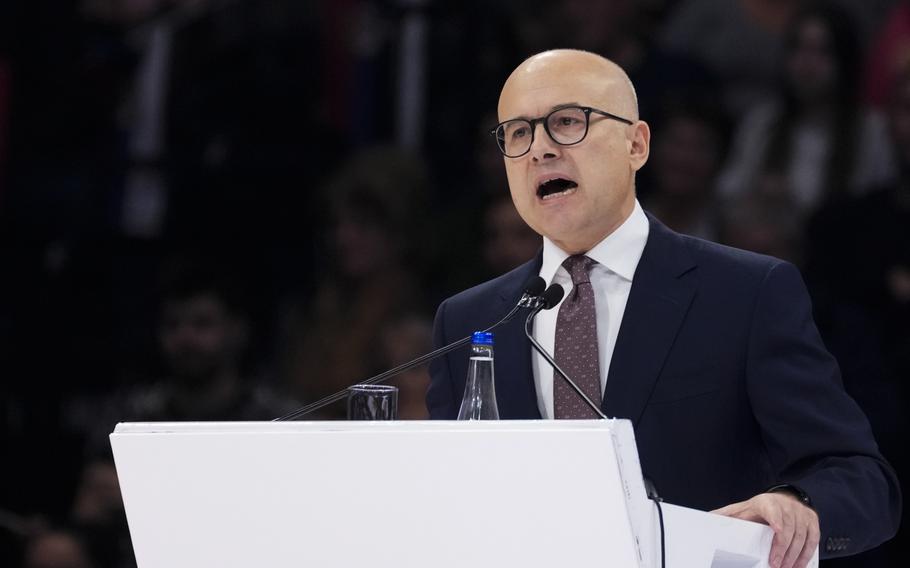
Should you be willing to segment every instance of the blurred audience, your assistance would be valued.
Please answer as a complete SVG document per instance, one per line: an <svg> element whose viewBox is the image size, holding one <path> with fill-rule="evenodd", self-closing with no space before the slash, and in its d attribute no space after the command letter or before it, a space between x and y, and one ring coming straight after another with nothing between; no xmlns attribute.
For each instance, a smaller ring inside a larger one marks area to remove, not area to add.
<svg viewBox="0 0 910 568"><path fill-rule="evenodd" d="M875 37L868 55L864 88L865 101L876 107L885 107L894 88L894 83L900 73L910 62L910 1L902 0L894 6Z"/></svg>
<svg viewBox="0 0 910 568"><path fill-rule="evenodd" d="M780 258L801 265L804 252L803 219L789 196L765 192L761 193L743 195L725 203L722 208L720 227L720 241L727 245Z"/></svg>
<svg viewBox="0 0 910 568"><path fill-rule="evenodd" d="M305 402L312 402L365 379L382 370L388 360L382 349L382 330L397 316L414 311L427 313L422 299L423 279L416 269L431 236L423 229L423 204L429 190L426 172L415 158L396 149L379 148L364 151L343 166L317 197L326 203L329 222L327 250L314 295L298 301L288 312L284 353L284 370L290 389ZM340 418L346 414L343 405L336 404L313 417Z"/></svg>
<svg viewBox="0 0 910 568"><path fill-rule="evenodd" d="M133 568L135 564L126 516L114 462L108 457L89 459L83 469L70 512L69 521L73 527L77 529L88 546L99 568Z"/></svg>
<svg viewBox="0 0 910 568"><path fill-rule="evenodd" d="M81 537L74 532L65 530L50 530L40 533L31 538L26 545L22 564L22 568L101 568L99 564L93 559L87 545Z"/></svg>
<svg viewBox="0 0 910 568"><path fill-rule="evenodd" d="M874 404L869 413L874 426L879 421L900 420L887 425L889 432L881 432L880 441L893 443L904 434L908 387L906 380L910 375L910 66L896 79L888 105L888 121L899 164L900 178L864 196L833 204L821 210L812 220L809 233L811 248L807 273L822 322L841 330L831 338L838 341L851 326L838 325L845 317L862 318L862 324L851 335L861 334L873 339L874 358L865 353L841 353L842 365L849 369L850 364L863 365L863 375L857 376L845 375L845 381L853 381L854 390L879 387L874 380L883 378L890 383L889 396L881 398L877 395L869 398ZM856 341L841 341L844 348L856 348ZM872 366L874 373L869 372L869 362L878 363Z"/></svg>
<svg viewBox="0 0 910 568"><path fill-rule="evenodd" d="M809 224L806 275L816 308L819 327L841 367L845 386L867 413L882 451L896 469L906 491L906 480L910 472L910 456L906 442L910 422L906 416L910 398L910 319L910 64L909 60L903 70L895 76L885 109L899 171L899 178L864 195L829 204L818 211ZM904 555L899 543L906 539L906 529L902 528L897 538L869 556L883 559L879 565L896 566Z"/></svg>
<svg viewBox="0 0 910 568"><path fill-rule="evenodd" d="M660 134L654 138L647 172L642 172L640 193L645 207L664 223L675 231L715 241L719 239L721 215L715 193L716 179L724 160L729 128L725 116L705 101L684 99L664 102L662 112L655 122Z"/></svg>
<svg viewBox="0 0 910 568"><path fill-rule="evenodd" d="M715 71L698 58L698 53L672 42L659 42L658 38L662 33L663 19L672 7L662 0L616 0L608 2L596 0L565 0L561 2L510 2L510 13L521 58L556 46L591 51L612 59L624 68L636 86L641 116L647 120L658 110L659 98L669 93L712 93L716 88ZM517 59L511 67L501 70L499 82L517 64ZM684 9L688 2L680 2ZM495 93L502 85L497 83Z"/></svg>
<svg viewBox="0 0 910 568"><path fill-rule="evenodd" d="M736 115L771 95L778 71L777 64L783 54L786 31L794 15L808 1L804 0L688 0L678 2L664 24L661 43L666 50L691 56L705 64L722 82L721 102L732 115Z"/></svg>
<svg viewBox="0 0 910 568"><path fill-rule="evenodd" d="M833 203L818 212L812 221L813 263L809 268L819 285L827 289L825 296L837 302L848 300L872 309L891 322L888 337L899 341L908 334L910 299L906 283L910 274L910 60L903 74L896 78L887 107L889 128L899 168L899 177L890 183L879 186L868 194L839 203ZM902 345L899 351L910 353L909 345ZM843 265L853 266L851 270L843 271Z"/></svg>
<svg viewBox="0 0 910 568"><path fill-rule="evenodd" d="M251 331L242 276L227 270L223 264L204 259L190 257L175 261L163 274L162 295L158 340L163 360L164 376L151 385L134 389L124 402L121 421L246 420L269 420L281 414L287 403L282 403L263 380L253 380L245 365Z"/></svg>
<svg viewBox="0 0 910 568"><path fill-rule="evenodd" d="M413 313L393 318L383 324L380 333L380 359L383 370L398 366L432 350L432 320L425 315ZM429 385L428 368L424 365L405 372L386 382L399 388L398 411L400 420L421 420L429 417L425 401L426 391Z"/></svg>
<svg viewBox="0 0 910 568"><path fill-rule="evenodd" d="M859 193L871 186L883 183L893 176L893 160L882 117L861 108L858 95L860 71L860 46L848 14L831 4L813 4L799 12L789 27L783 63L783 81L779 96L750 110L740 125L729 162L719 182L722 195L730 197L747 193L779 193L788 195L802 212L808 213L823 203Z"/></svg>
<svg viewBox="0 0 910 568"><path fill-rule="evenodd" d="M559 3L550 3L556 9L558 26L554 22L540 19L550 32L546 46L527 52L530 54L550 48L555 45L568 40L572 47L602 54L612 59L625 68L634 68L643 57L646 47L640 34L646 15L643 7L648 3L637 0L616 0L609 2L597 0L566 0Z"/></svg>
<svg viewBox="0 0 910 568"><path fill-rule="evenodd" d="M541 239L519 219L509 198L502 159L487 131L497 122L495 97L508 70L531 53L556 46L593 50L623 64L638 88L641 112L654 131L651 161L639 177L639 194L647 210L678 231L785 258L803 266L824 339L840 361L846 386L866 410L883 450L905 478L910 332L910 6L908 0L615 0L408 2L393 0L77 0L62 4L39 0L0 8L0 296L0 377L0 438L8 466L0 473L0 566L126 568L133 561L107 435L118 420L268 420L429 350L432 315L440 298L518 265L537 254ZM421 367L396 378L401 419L424 419L427 370ZM898 566L895 544L834 566ZM415 154L389 147L402 123L421 144ZM422 44L426 65L408 68L405 53ZM346 410L340 403L311 418L341 418ZM864 31L875 30L868 58ZM404 91L421 104L407 108Z"/></svg>
<svg viewBox="0 0 910 568"><path fill-rule="evenodd" d="M484 199L495 199L508 193L508 183L501 153L497 151L491 131L499 122L496 110L490 110L482 115L473 140L473 159L472 178L464 180L473 187L464 188L469 197L468 201L475 203L477 198Z"/></svg>
<svg viewBox="0 0 910 568"><path fill-rule="evenodd" d="M486 273L489 278L503 274L532 259L538 252L542 245L541 237L521 219L508 193L506 193L491 201L484 214L484 238L482 250Z"/></svg>
<svg viewBox="0 0 910 568"><path fill-rule="evenodd" d="M249 312L248 285L239 271L229 269L226 261L198 252L170 259L163 269L160 278L160 298L156 341L160 355L160 374L149 382L127 382L113 392L79 398L71 403L66 416L70 428L84 433L89 455L106 455L109 451L108 435L119 421L209 421L270 420L284 414L294 406L294 400L278 394L269 380L253 367L250 350L252 329ZM95 464L95 473L99 472L100 464Z"/></svg>

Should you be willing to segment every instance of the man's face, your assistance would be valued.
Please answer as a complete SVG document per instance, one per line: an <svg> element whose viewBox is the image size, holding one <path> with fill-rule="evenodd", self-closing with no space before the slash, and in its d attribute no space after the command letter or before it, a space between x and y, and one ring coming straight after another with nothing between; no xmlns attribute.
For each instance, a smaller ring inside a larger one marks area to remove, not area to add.
<svg viewBox="0 0 910 568"><path fill-rule="evenodd" d="M529 152L517 158L504 158L512 198L519 213L527 224L569 253L585 252L613 231L628 217L634 206L634 174L647 157L647 126L640 122L632 126L592 113L587 135L580 143L569 146L558 145L546 133L542 124L535 125L534 141ZM542 117L561 105L574 104L593 107L619 115L634 113L627 100L620 100L627 86L621 78L612 76L584 64L579 65L569 61L552 65L521 67L509 78L500 97L499 120ZM551 194L553 179L565 180L559 185L570 189ZM634 139L644 130L644 155Z"/></svg>

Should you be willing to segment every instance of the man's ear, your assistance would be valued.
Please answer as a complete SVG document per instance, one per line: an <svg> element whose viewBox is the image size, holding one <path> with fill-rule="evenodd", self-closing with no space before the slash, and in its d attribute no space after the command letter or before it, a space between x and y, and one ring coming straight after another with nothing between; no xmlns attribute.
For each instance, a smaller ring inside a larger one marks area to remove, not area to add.
<svg viewBox="0 0 910 568"><path fill-rule="evenodd" d="M629 147L630 157L630 164L634 171L640 170L648 160L650 149L650 128L646 122L640 120L629 127L630 131Z"/></svg>

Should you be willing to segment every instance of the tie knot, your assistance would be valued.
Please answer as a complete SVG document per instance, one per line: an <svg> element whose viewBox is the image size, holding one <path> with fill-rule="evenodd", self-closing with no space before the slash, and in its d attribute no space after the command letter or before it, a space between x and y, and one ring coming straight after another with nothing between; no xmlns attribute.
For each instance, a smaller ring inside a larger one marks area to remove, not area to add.
<svg viewBox="0 0 910 568"><path fill-rule="evenodd" d="M562 264L564 268L568 271L572 280L574 286L584 283L589 283L589 272L590 268L596 261L584 255L575 255L567 257Z"/></svg>

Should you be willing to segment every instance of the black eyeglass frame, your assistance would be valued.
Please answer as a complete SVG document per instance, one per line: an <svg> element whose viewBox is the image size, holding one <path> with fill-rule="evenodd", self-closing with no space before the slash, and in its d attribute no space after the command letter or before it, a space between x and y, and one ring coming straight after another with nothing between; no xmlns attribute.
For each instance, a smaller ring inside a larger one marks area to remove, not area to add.
<svg viewBox="0 0 910 568"><path fill-rule="evenodd" d="M590 126L590 114L595 113L610 119L618 121L628 125L634 125L633 121L617 115L596 108L576 105L568 105L555 108L544 116L532 119L511 119L500 123L490 130L490 134L496 141L497 146L503 156L510 158L518 158L528 153L533 145L536 133L536 125L542 123L545 131L553 142L562 146L570 146L581 143L586 137ZM548 119L555 113L567 110L568 109L579 109L585 114L585 131L579 140L569 143L562 143L555 139L549 128ZM504 142L499 137L497 133L506 123L521 121L529 123L531 127L531 138L527 148L524 152L514 155L507 154L504 148Z"/></svg>

